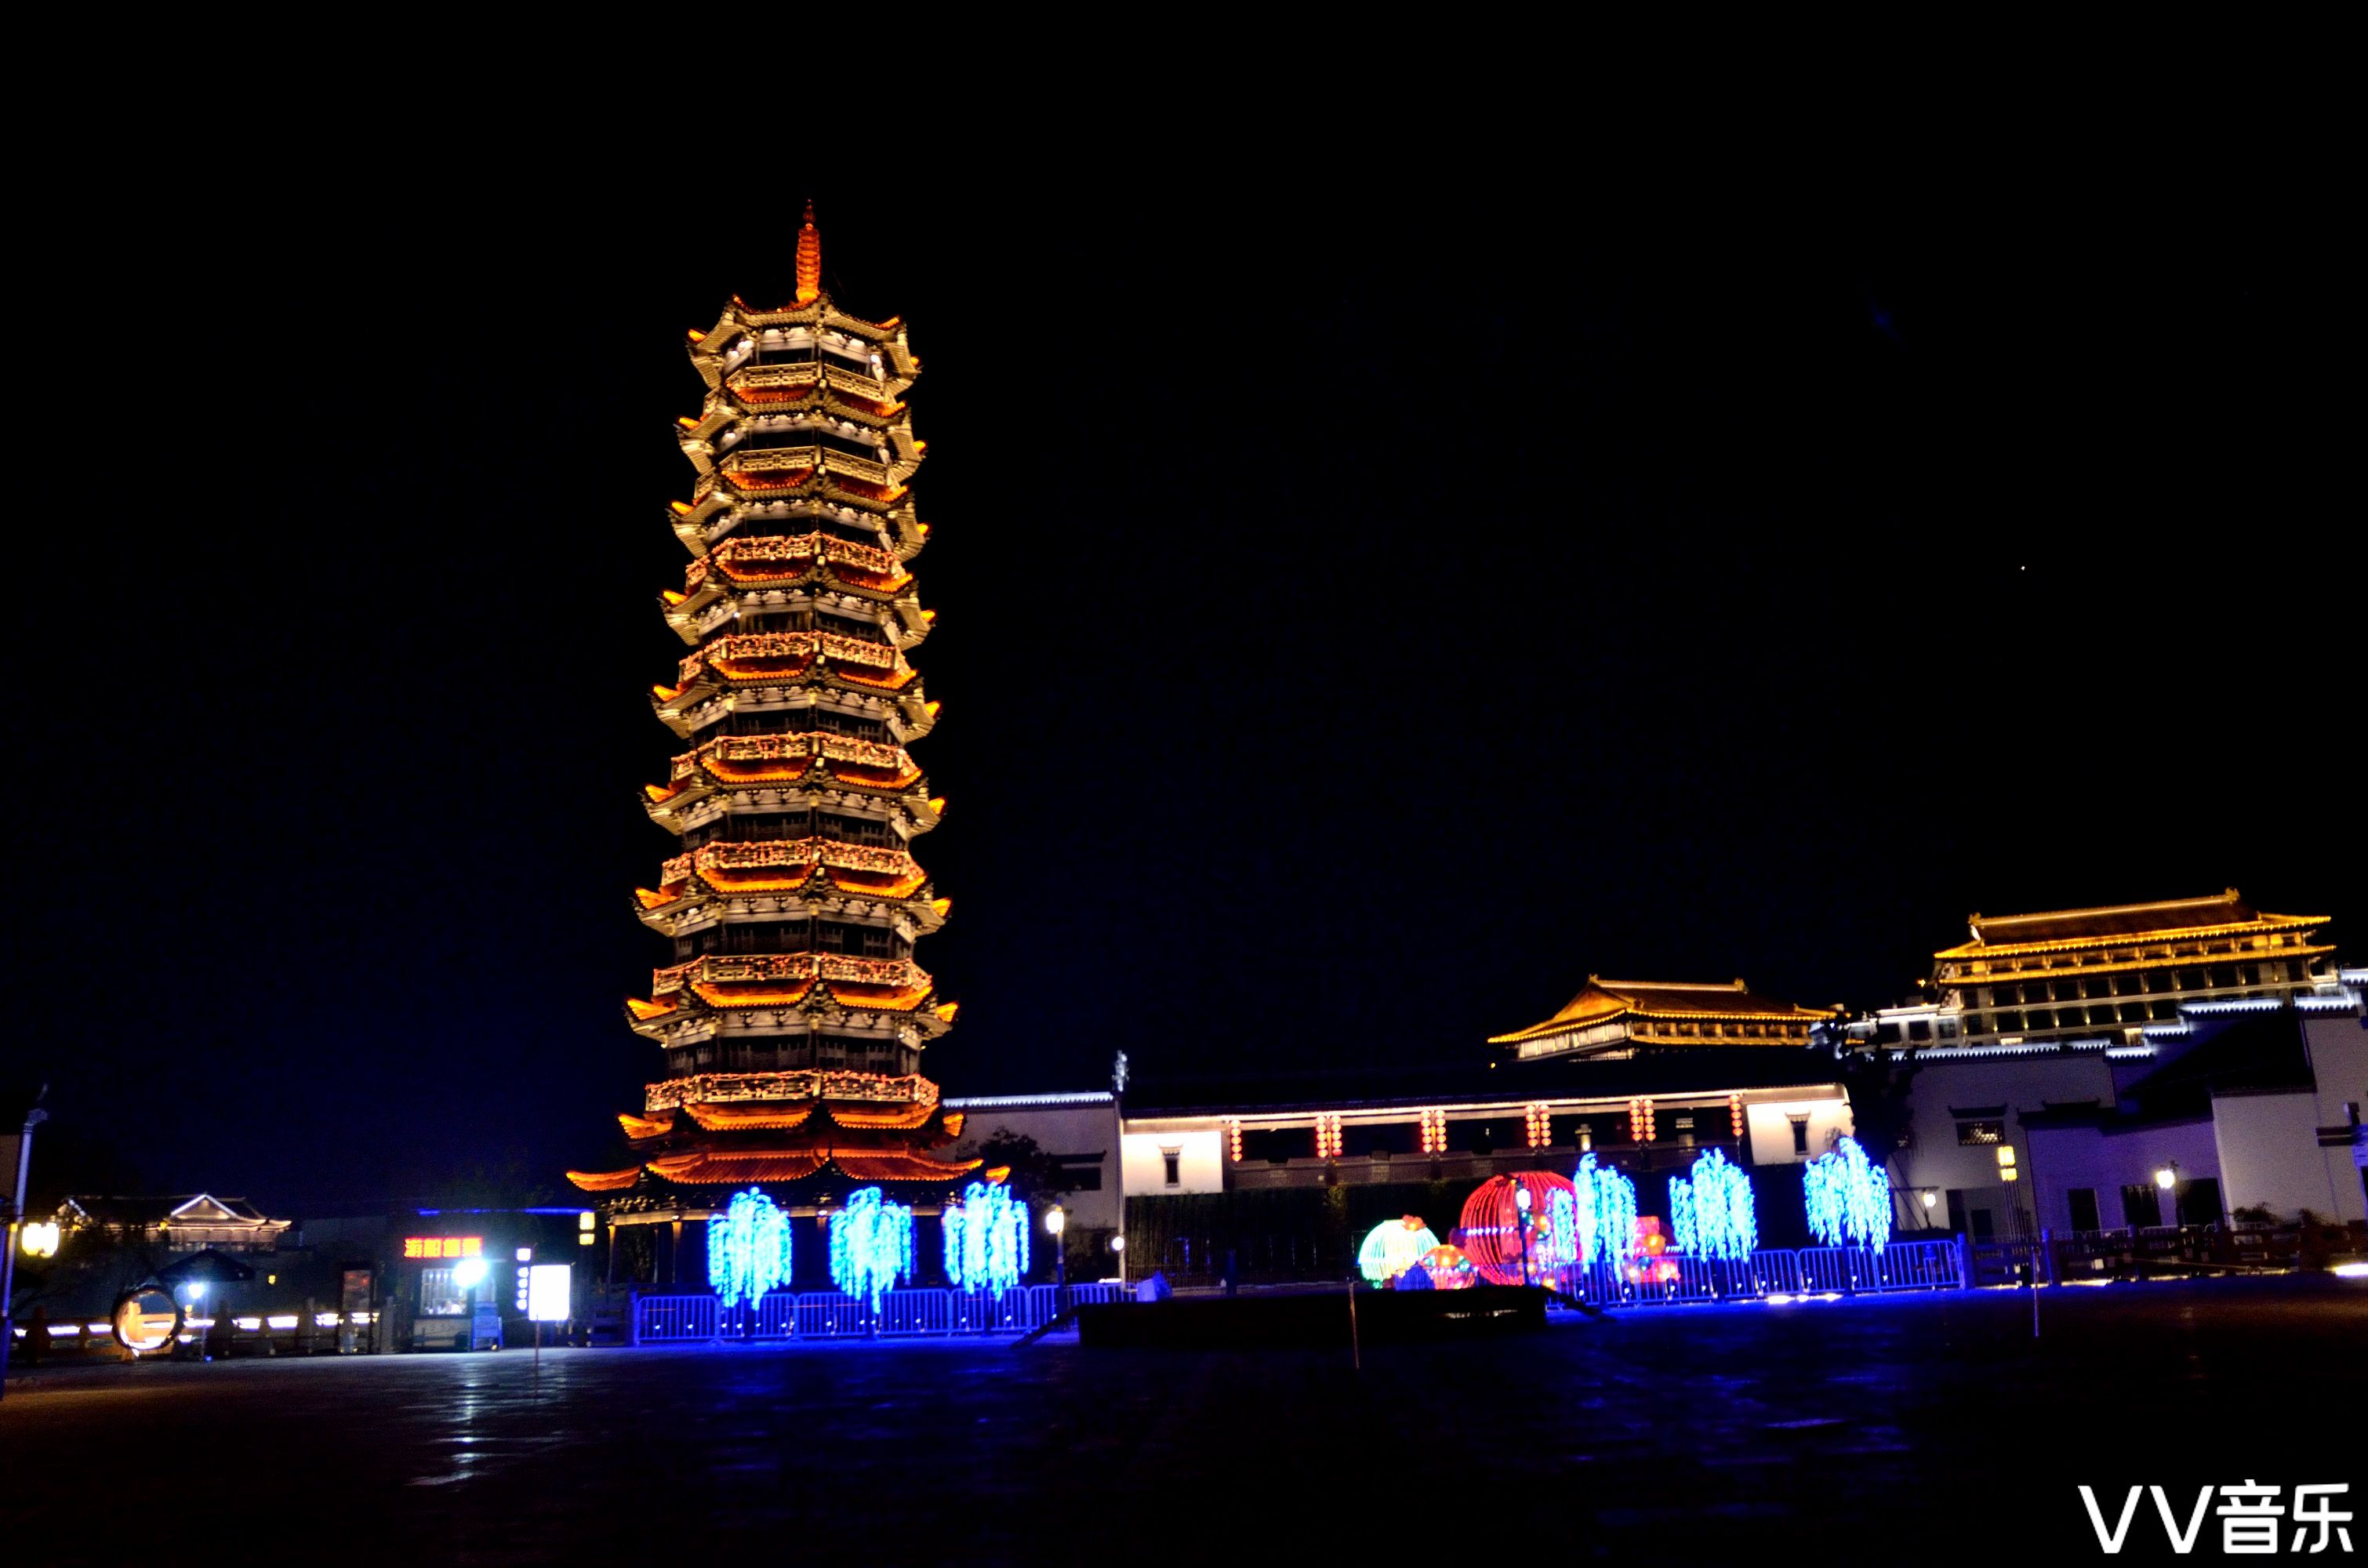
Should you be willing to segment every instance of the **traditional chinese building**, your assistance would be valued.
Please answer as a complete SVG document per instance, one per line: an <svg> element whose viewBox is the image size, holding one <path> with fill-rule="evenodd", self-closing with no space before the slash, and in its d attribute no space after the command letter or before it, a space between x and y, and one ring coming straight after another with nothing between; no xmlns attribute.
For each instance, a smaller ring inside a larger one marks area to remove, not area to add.
<svg viewBox="0 0 2368 1568"><path fill-rule="evenodd" d="M63 1200L54 1218L67 1235L84 1233L158 1248L169 1256L209 1249L225 1252L269 1252L276 1249L291 1221L269 1218L245 1199L199 1193L158 1198L71 1195Z"/></svg>
<svg viewBox="0 0 2368 1568"><path fill-rule="evenodd" d="M763 1183L787 1206L873 1183L931 1199L975 1165L931 1156L961 1131L921 1069L921 1052L954 1018L914 950L948 914L911 848L942 814L909 750L937 718L909 656L930 630L909 567L928 536L906 485L924 455L903 397L920 371L901 321L873 322L842 311L822 285L820 241L810 210L797 239L795 297L770 310L734 298L712 328L689 332L689 357L706 389L699 412L677 421L677 440L698 473L690 500L673 504L669 526L691 556L681 589L663 593L659 611L691 651L650 697L655 716L678 740L666 780L646 787L642 806L680 846L635 897L634 912L671 949L628 1017L656 1056L642 1106L619 1116L627 1158L568 1176L580 1189L607 1194L616 1224L705 1218L729 1187Z"/></svg>
<svg viewBox="0 0 2368 1568"><path fill-rule="evenodd" d="M1933 980L1941 1012L1960 1014L1966 1046L2014 1045L2084 1038L2135 1040L2146 1024L2177 1020L2180 1004L2287 995L2335 989L2335 949L2317 939L2325 916L2275 915L2256 911L2232 888L2211 897L1995 917L1969 916L1972 940L1935 952Z"/></svg>
<svg viewBox="0 0 2368 1568"><path fill-rule="evenodd" d="M1740 977L1726 984L1607 981L1590 974L1585 988L1551 1018L1489 1040L1522 1062L1567 1055L1606 1060L1632 1058L1643 1048L1685 1049L1721 1046L1806 1046L1811 1028L1831 1015L1752 994Z"/></svg>

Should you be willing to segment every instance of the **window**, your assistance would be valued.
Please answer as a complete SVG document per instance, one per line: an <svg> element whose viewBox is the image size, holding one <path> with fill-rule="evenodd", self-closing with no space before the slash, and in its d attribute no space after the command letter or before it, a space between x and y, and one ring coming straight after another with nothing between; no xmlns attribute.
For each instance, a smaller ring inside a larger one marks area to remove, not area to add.
<svg viewBox="0 0 2368 1568"><path fill-rule="evenodd" d="M1956 1122L1959 1146L1982 1146L1996 1145L2004 1142L2003 1119L1978 1119Z"/></svg>
<svg viewBox="0 0 2368 1568"><path fill-rule="evenodd" d="M423 1268L421 1276L420 1314L424 1316L459 1316L467 1314L469 1309L468 1293L457 1284L454 1268L450 1267Z"/></svg>
<svg viewBox="0 0 2368 1568"><path fill-rule="evenodd" d="M1957 1024L1952 1020L1943 1019L1939 1022L1939 1039L1945 1040L1957 1039Z"/></svg>
<svg viewBox="0 0 2368 1568"><path fill-rule="evenodd" d="M2125 1186L2121 1189L2124 1223L2133 1228L2157 1226L2162 1222L2157 1187L2151 1181Z"/></svg>
<svg viewBox="0 0 2368 1568"><path fill-rule="evenodd" d="M1917 1042L1929 1041L1932 1037L1932 1028L1930 1020L1918 1019L1909 1021L1907 1025L1907 1037L1910 1041Z"/></svg>
<svg viewBox="0 0 2368 1568"><path fill-rule="evenodd" d="M1180 1186L1180 1147L1163 1147L1161 1151L1165 1184L1170 1187Z"/></svg>
<svg viewBox="0 0 2368 1568"><path fill-rule="evenodd" d="M1809 1153L1808 1118L1804 1115L1790 1117L1790 1120L1793 1141L1793 1151L1795 1155L1804 1157Z"/></svg>
<svg viewBox="0 0 2368 1568"><path fill-rule="evenodd" d="M2067 1191L2071 1228L2078 1232L2093 1232L2101 1229L2095 1189L2088 1187L2075 1187Z"/></svg>

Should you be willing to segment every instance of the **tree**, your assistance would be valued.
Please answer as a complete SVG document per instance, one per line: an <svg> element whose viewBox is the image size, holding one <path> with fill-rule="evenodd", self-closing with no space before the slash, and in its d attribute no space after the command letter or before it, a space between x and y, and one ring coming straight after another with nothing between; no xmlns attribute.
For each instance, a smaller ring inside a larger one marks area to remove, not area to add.
<svg viewBox="0 0 2368 1568"><path fill-rule="evenodd" d="M1076 1177L1031 1137L997 1127L973 1151L983 1162L983 1170L1008 1167L1008 1181L1017 1198L1034 1206L1041 1200L1053 1200L1076 1189Z"/></svg>

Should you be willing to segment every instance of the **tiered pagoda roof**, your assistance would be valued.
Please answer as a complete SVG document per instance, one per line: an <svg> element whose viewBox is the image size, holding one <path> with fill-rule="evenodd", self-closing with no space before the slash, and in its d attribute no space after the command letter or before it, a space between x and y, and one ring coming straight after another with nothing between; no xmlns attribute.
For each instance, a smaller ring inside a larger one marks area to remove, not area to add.
<svg viewBox="0 0 2368 1568"><path fill-rule="evenodd" d="M666 1075L648 1085L642 1110L620 1114L621 1157L569 1176L620 1207L681 1203L687 1189L756 1183L788 1188L830 1182L951 1184L975 1167L929 1154L960 1136L961 1115L945 1113L917 1059L956 1013L911 951L948 914L911 846L943 813L909 749L938 720L910 657L931 630L909 565L928 540L906 485L925 455L903 397L921 370L900 321L875 322L841 311L822 284L819 239L810 209L799 235L794 298L776 310L733 299L712 327L689 333L690 358L707 389L699 413L676 421L675 437L696 472L691 499L672 504L669 525L692 555L680 587L659 595L660 615L691 650L650 695L655 716L680 739L665 781L643 787L649 818L683 843L633 898L636 916L673 945L675 961L655 970L648 995L627 1002L629 1026L662 1051Z"/></svg>

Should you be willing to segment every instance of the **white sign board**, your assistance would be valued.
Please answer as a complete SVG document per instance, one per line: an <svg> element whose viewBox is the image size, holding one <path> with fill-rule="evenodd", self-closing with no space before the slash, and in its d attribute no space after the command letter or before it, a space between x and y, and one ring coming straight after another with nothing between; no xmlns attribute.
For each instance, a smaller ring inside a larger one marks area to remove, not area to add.
<svg viewBox="0 0 2368 1568"><path fill-rule="evenodd" d="M528 1317L536 1322L564 1322L572 1319L572 1264L535 1264L530 1267L528 1297Z"/></svg>

